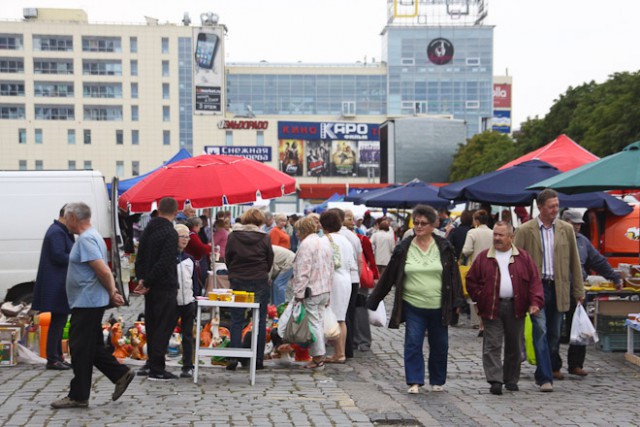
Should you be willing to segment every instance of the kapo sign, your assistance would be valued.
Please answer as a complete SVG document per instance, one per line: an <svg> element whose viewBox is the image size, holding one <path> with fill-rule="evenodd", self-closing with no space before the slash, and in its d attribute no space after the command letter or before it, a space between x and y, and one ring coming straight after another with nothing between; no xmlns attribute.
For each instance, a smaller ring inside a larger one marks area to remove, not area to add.
<svg viewBox="0 0 640 427"><path fill-rule="evenodd" d="M218 123L218 128L226 130L267 130L269 123L268 121L248 120L220 120Z"/></svg>

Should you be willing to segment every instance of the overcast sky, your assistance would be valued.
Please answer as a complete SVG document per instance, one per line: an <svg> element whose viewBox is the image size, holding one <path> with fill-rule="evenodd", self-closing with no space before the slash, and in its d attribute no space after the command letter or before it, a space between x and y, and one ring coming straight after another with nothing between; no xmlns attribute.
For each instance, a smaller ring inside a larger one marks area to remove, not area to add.
<svg viewBox="0 0 640 427"><path fill-rule="evenodd" d="M507 71L513 78L513 124L516 129L527 117L544 116L556 98L570 86L576 86L589 81L604 82L611 73L640 70L640 56L637 43L640 38L640 27L637 23L640 0L619 0L612 2L589 0L487 0L489 13L484 24L495 25L494 42L494 75L504 75ZM90 22L141 23L145 15L167 22L179 24L185 11L189 13L194 24L198 24L200 13L211 11L218 14L221 22L228 27L226 59L232 62L256 62L262 60L273 62L354 62L381 58L381 32L386 22L386 0L191 0L180 2L151 2L139 0L12 0L4 3L0 17L4 19L21 19L23 7L50 7L81 8L88 12Z"/></svg>

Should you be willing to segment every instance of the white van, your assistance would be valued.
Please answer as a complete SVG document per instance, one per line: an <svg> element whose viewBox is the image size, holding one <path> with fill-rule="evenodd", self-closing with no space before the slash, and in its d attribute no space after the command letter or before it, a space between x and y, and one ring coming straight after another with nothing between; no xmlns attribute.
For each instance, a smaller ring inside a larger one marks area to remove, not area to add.
<svg viewBox="0 0 640 427"><path fill-rule="evenodd" d="M105 239L111 254L118 254L118 245L112 245L112 241L118 241L118 221L111 215L112 209L107 192L103 175L96 171L0 171L0 196L3 206L0 212L0 300L30 302L36 277L43 239L48 228L58 216L63 205L70 202L83 202L90 206L92 213L92 223ZM117 272L116 279L117 284L119 276L119 261L112 265Z"/></svg>

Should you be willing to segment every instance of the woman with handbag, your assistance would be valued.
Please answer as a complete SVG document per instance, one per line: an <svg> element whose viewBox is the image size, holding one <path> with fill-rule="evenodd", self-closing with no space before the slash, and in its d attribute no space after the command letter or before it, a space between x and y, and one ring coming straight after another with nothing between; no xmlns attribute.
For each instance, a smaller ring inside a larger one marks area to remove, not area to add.
<svg viewBox="0 0 640 427"><path fill-rule="evenodd" d="M304 367L311 369L320 369L324 367L325 357L324 325L324 309L329 305L334 274L333 255L329 240L325 237L317 236L314 218L306 217L297 221L294 225L295 230L300 243L294 260L292 286L295 299L303 302L310 323L310 327L316 339L309 347L309 353L313 359Z"/></svg>

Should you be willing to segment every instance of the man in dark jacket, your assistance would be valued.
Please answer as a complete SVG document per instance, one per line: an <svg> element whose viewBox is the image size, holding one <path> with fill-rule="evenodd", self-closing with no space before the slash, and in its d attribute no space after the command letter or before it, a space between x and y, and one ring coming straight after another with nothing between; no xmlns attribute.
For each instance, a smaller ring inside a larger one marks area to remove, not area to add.
<svg viewBox="0 0 640 427"><path fill-rule="evenodd" d="M148 375L150 380L163 381L175 379L178 377L165 370L165 354L176 320L177 291L178 287L176 261L178 254L178 235L174 228L173 223L178 211L178 205L175 199L166 196L158 203L158 216L152 219L146 227L141 237L135 267L139 283L135 292L145 295L145 326L147 335L148 363L138 371L138 375Z"/></svg>
<svg viewBox="0 0 640 427"><path fill-rule="evenodd" d="M544 304L544 293L536 265L526 251L517 249L512 243L514 229L508 222L500 221L493 226L493 247L483 251L476 258L466 277L466 286L472 300L477 303L478 312L484 323L483 346L483 365L487 381L491 384L490 390L492 394L501 395L504 382L508 391L517 391L520 372L521 345L524 328L525 313L536 315ZM504 365L501 360L503 340L504 341Z"/></svg>
<svg viewBox="0 0 640 427"><path fill-rule="evenodd" d="M46 369L61 370L67 370L71 368L70 364L64 361L61 341L68 316L71 312L67 298L65 286L70 253L75 240L74 236L67 228L64 217L65 205L60 211L59 216L48 229L43 240L42 248L34 290L32 309L51 313L51 317L46 347L46 354L47 360Z"/></svg>

